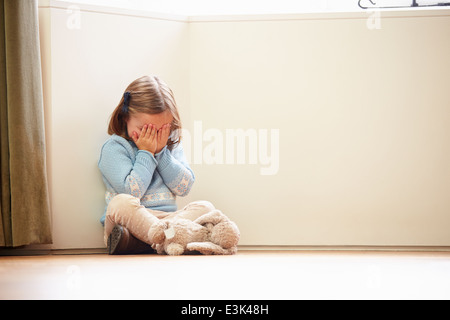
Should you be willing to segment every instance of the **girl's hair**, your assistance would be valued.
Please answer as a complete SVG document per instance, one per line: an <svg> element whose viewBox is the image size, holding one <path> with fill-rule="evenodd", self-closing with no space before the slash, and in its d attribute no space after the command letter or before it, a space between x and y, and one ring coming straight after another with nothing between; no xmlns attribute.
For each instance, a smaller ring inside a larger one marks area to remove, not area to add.
<svg viewBox="0 0 450 320"><path fill-rule="evenodd" d="M127 122L130 116L137 113L155 114L159 114L165 111L170 111L173 117L171 125L171 132L167 146L171 151L181 140L181 131L182 127L175 99L172 91L165 82L155 76L144 76L131 83L127 88L118 105L112 114L108 129L108 134L111 135L115 134L128 140L132 139L128 136L127 127Z"/></svg>

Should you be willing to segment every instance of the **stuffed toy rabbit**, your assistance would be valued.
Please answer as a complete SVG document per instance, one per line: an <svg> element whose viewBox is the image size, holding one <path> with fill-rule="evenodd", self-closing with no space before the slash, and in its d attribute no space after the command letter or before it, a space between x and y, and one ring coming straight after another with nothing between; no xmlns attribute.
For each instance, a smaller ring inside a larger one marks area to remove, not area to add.
<svg viewBox="0 0 450 320"><path fill-rule="evenodd" d="M233 222L219 210L214 210L193 221L176 217L169 220L163 220L152 226L149 232L149 237L154 244L153 246L159 254L178 255L195 252L199 252L206 255L231 255L237 253L237 245L240 237L240 233L237 225Z"/></svg>

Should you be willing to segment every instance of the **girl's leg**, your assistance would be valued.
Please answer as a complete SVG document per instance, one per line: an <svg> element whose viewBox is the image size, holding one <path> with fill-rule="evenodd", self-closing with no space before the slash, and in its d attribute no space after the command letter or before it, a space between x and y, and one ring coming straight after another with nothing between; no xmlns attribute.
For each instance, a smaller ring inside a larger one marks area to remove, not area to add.
<svg viewBox="0 0 450 320"><path fill-rule="evenodd" d="M207 201L197 201L190 203L183 208L163 219L163 220L172 218L174 217L187 219L193 221L205 214L210 212L211 211L215 210L215 208L213 204Z"/></svg>
<svg viewBox="0 0 450 320"><path fill-rule="evenodd" d="M137 239L148 244L152 244L149 238L148 233L151 226L160 222L160 220L148 210L140 204L139 199L127 194L120 194L113 198L110 202L107 209L106 215L104 240L106 245L109 236L116 225L119 225L125 228Z"/></svg>
<svg viewBox="0 0 450 320"><path fill-rule="evenodd" d="M206 201L198 201L190 203L181 210L171 213L164 213L164 215L160 215L160 212L153 211L155 215L161 219L159 223L154 223L152 227L149 232L149 237L151 242L156 244L160 244L164 241L165 237L165 233L164 232L167 228L166 221L175 218L182 218L194 221L201 216L206 214L215 209L215 208L210 202Z"/></svg>

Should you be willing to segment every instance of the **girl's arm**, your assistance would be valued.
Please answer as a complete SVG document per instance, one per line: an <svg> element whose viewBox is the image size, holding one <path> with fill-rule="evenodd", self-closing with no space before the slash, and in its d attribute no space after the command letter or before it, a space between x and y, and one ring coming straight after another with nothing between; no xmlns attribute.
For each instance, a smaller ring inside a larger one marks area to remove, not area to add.
<svg viewBox="0 0 450 320"><path fill-rule="evenodd" d="M147 151L141 150L137 151L135 162L133 163L130 155L132 151L131 147L125 139L117 137L115 139L111 139L103 146L99 163L99 167L104 179L113 189L117 193L123 193L130 194L140 199L145 193L149 186L157 164L155 159L151 153Z"/></svg>
<svg viewBox="0 0 450 320"><path fill-rule="evenodd" d="M183 148L181 144L171 151L165 147L163 149L160 153L155 156L158 163L157 169L167 187L177 196L184 196L188 195L195 180L194 172L190 168L185 158Z"/></svg>

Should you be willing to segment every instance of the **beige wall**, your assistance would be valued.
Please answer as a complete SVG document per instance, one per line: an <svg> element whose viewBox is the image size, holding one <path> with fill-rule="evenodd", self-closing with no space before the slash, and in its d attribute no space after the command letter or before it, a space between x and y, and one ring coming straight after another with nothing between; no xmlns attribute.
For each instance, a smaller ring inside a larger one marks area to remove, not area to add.
<svg viewBox="0 0 450 320"><path fill-rule="evenodd" d="M340 14L281 16L248 17L238 21L232 17L180 19L158 19L114 12L100 13L95 10L81 11L81 29L68 29L67 20L71 15L63 8L41 7L42 37L47 39L43 49L49 155L55 248L101 247L101 228L98 221L103 209L103 185L96 165L101 146L106 137L107 120L127 84L144 73L160 74L173 88L180 106L186 129L186 146L197 180L190 196L179 201L180 205L198 199L209 199L239 224L242 234L241 245L450 245L450 143L450 95L446 92L450 79L450 16L444 11L437 17L432 11L419 14L382 13L380 30L368 30L366 14ZM240 132L249 135L243 164L238 164L239 147L232 158L226 138ZM272 175L261 175L272 164ZM271 132L275 140L270 144Z"/></svg>
<svg viewBox="0 0 450 320"><path fill-rule="evenodd" d="M276 245L450 245L450 96L448 91L450 77L450 17L381 17L381 30L368 30L367 15L359 14L344 20L340 14L286 21L197 22L190 25L191 45L191 118L203 120L203 127L234 128L280 128L280 170L276 176L261 176L255 166L194 166L200 182L195 190L195 195L205 195L235 219L244 231L242 238L243 244Z"/></svg>

